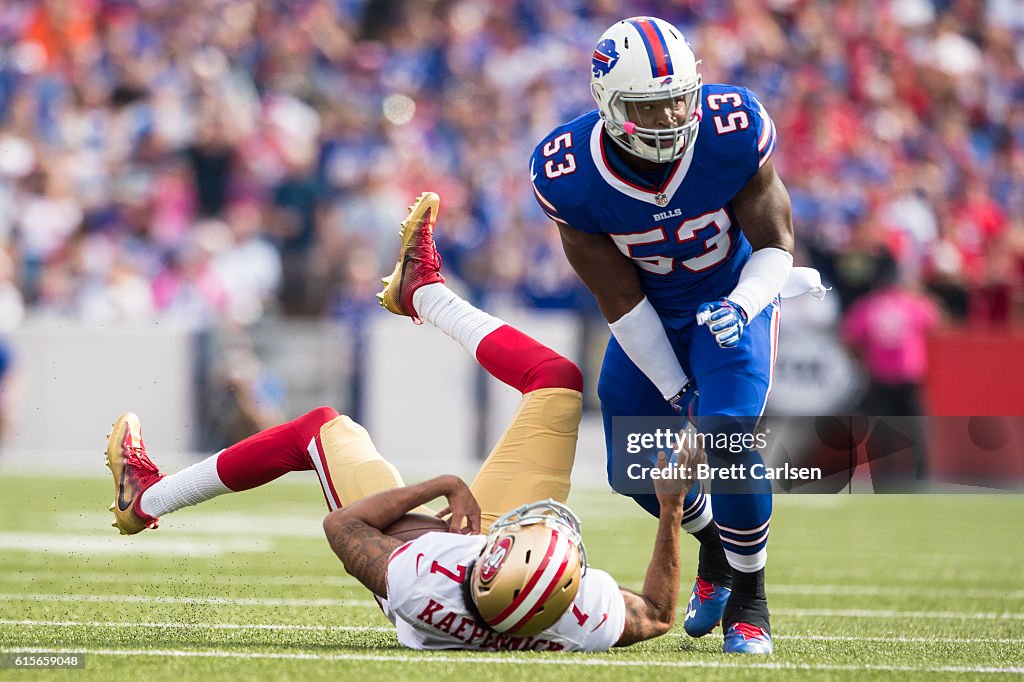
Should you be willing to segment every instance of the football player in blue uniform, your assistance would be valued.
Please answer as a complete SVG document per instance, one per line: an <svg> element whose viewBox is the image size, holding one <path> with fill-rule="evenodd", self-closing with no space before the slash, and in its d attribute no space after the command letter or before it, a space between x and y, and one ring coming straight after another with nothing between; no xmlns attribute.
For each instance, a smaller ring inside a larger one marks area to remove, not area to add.
<svg viewBox="0 0 1024 682"><path fill-rule="evenodd" d="M599 108L556 128L537 147L531 160L531 178L539 205L558 226L567 258L595 297L612 330L599 381L611 480L622 457L612 457L612 418L616 416L670 416L690 411L701 430L750 432L763 411L771 385L779 325L779 296L792 271L793 231L789 196L770 159L776 147L775 124L755 95L744 87L703 83L693 53L681 33L669 23L649 16L619 21L603 34L593 54L592 92ZM701 541L700 562L684 625L689 635L701 637L722 621L726 653L771 653L772 645L763 575L772 504L770 482L747 480L725 493L712 487L709 506L703 487L697 485L687 500L684 528ZM762 459L754 449L737 454L709 451L709 461L750 466ZM655 495L632 496L650 514L659 514Z"/></svg>

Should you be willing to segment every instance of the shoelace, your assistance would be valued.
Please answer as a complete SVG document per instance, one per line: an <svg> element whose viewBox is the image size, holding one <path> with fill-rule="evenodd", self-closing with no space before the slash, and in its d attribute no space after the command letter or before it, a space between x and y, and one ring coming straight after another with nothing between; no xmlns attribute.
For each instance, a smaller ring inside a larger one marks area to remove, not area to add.
<svg viewBox="0 0 1024 682"><path fill-rule="evenodd" d="M148 457L145 451L145 446L140 441L140 445L136 446L129 443L124 444L126 464L130 466L141 483L145 484L154 477L158 477L163 474L158 467Z"/></svg>
<svg viewBox="0 0 1024 682"><path fill-rule="evenodd" d="M138 446L133 444L130 433L126 433L125 437L122 442L122 446L125 453L125 465L130 467L134 476L143 488L148 488L151 484L152 479L161 477L162 473L157 466L147 456L144 444L141 440ZM150 529L158 528L159 519L153 518L145 526ZM141 511L136 508L136 513L142 515ZM140 498L136 498L136 504Z"/></svg>
<svg viewBox="0 0 1024 682"><path fill-rule="evenodd" d="M756 626L746 623L739 622L733 625L732 629L742 635L747 640L766 636L766 634L764 630Z"/></svg>
<svg viewBox="0 0 1024 682"><path fill-rule="evenodd" d="M416 247L416 257L431 265L435 268L439 270L442 264L442 260L440 255L433 240L430 232L424 230L420 235L420 241Z"/></svg>
<svg viewBox="0 0 1024 682"><path fill-rule="evenodd" d="M715 590L714 584L699 577L697 579L697 595L701 603L712 597Z"/></svg>

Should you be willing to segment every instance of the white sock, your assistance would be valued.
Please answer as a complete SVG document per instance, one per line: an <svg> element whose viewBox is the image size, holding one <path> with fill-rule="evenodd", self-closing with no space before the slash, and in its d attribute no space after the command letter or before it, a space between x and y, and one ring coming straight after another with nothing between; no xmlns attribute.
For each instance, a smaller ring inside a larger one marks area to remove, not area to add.
<svg viewBox="0 0 1024 682"><path fill-rule="evenodd" d="M143 492L139 505L143 514L156 518L183 508L203 502L225 493L232 492L221 480L217 472L217 462L220 452L178 472L165 477Z"/></svg>
<svg viewBox="0 0 1024 682"><path fill-rule="evenodd" d="M422 286L413 293L413 305L420 317L426 320L461 344L475 357L477 348L481 341L488 335L507 323L480 310L458 296L442 283L437 283Z"/></svg>
<svg viewBox="0 0 1024 682"><path fill-rule="evenodd" d="M703 502L703 509L695 518L689 509L684 510L683 522L681 526L684 531L691 534L701 531L711 523L713 519L713 512L711 496L707 494L701 485L701 490L695 501L691 506L695 512L700 507Z"/></svg>

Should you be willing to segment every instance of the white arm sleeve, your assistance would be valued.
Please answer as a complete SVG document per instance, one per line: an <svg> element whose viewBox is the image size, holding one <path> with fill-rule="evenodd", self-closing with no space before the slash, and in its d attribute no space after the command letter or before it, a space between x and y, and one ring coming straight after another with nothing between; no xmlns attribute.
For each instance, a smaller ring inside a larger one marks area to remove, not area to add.
<svg viewBox="0 0 1024 682"><path fill-rule="evenodd" d="M688 378L681 366L669 341L657 312L645 296L637 306L609 326L615 338L633 363L653 382L666 400L675 396L687 384Z"/></svg>
<svg viewBox="0 0 1024 682"><path fill-rule="evenodd" d="M727 298L742 308L749 322L779 295L787 281L793 268L793 256L785 250L769 247L754 251L741 271L737 285Z"/></svg>

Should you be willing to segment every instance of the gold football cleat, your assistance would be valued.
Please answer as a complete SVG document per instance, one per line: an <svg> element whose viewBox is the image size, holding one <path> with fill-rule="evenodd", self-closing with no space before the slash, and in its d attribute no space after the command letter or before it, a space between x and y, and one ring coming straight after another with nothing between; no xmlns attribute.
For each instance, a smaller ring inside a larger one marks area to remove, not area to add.
<svg viewBox="0 0 1024 682"><path fill-rule="evenodd" d="M377 295L382 307L395 314L410 317L418 324L422 322L412 304L413 293L422 286L446 281L440 274L441 260L433 242L433 231L439 207L439 196L432 192L423 192L409 208L409 216L403 221L400 233L402 244L399 258L392 274L381 279L386 287Z"/></svg>
<svg viewBox="0 0 1024 682"><path fill-rule="evenodd" d="M108 509L114 514L114 526L124 535L135 534L147 528L157 528L159 519L144 515L138 507L138 500L143 492L163 477L159 469L148 457L142 437L140 420L134 413L128 412L117 418L108 437L106 453L106 464L113 476L115 487L115 500Z"/></svg>

